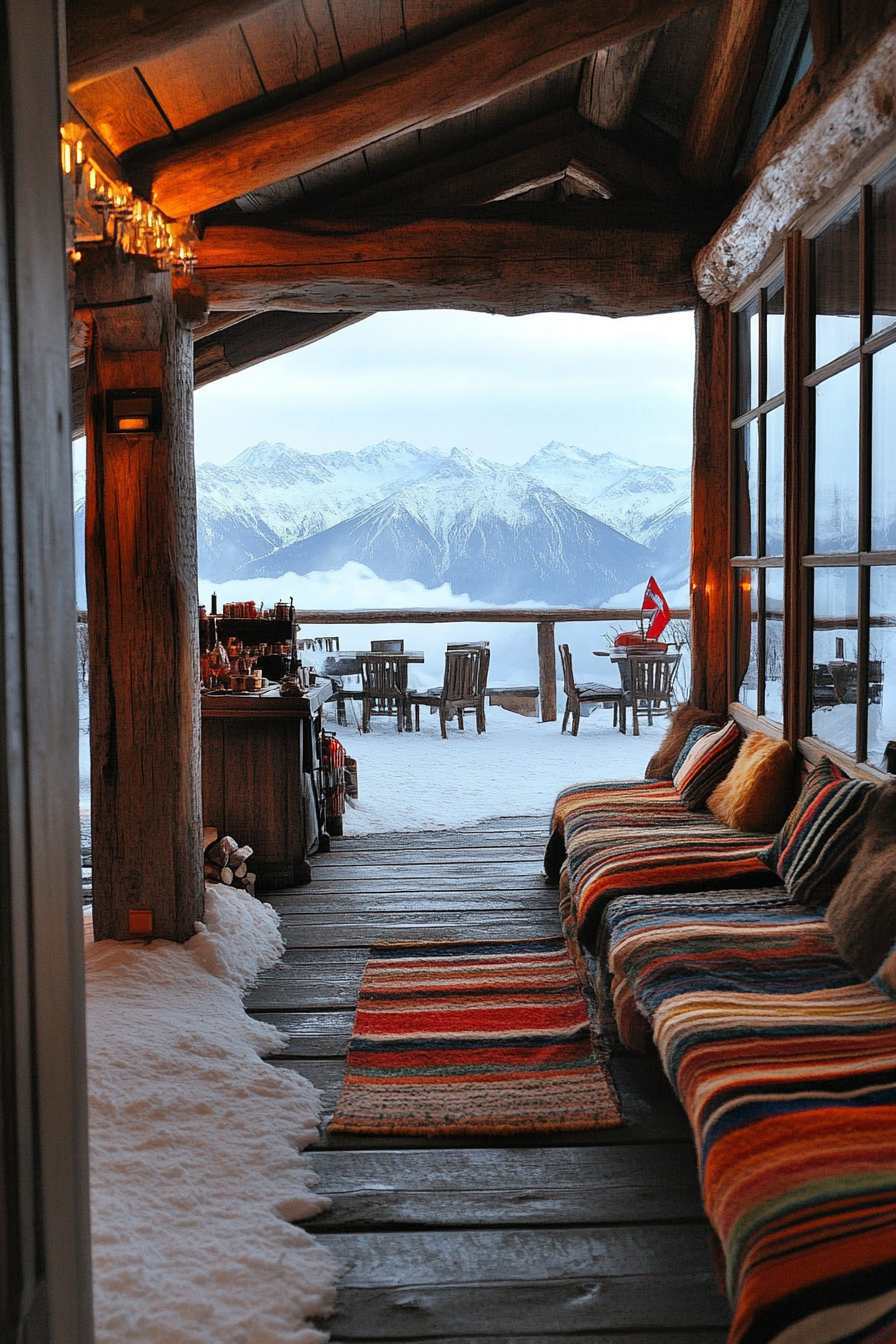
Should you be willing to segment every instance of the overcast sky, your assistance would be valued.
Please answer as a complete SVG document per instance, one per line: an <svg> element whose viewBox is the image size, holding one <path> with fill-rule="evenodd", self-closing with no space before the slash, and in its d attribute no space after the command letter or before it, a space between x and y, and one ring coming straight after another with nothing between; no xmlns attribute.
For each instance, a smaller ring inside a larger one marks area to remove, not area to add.
<svg viewBox="0 0 896 1344"><path fill-rule="evenodd" d="M422 448L458 446L500 462L522 461L553 438L593 452L611 451L640 460L685 468L690 465L693 361L693 319L691 314L619 320L556 314L509 318L451 311L378 314L302 350L273 359L199 390L195 398L197 461L225 462L259 440L280 441L302 451L354 450L383 439L406 440Z"/></svg>

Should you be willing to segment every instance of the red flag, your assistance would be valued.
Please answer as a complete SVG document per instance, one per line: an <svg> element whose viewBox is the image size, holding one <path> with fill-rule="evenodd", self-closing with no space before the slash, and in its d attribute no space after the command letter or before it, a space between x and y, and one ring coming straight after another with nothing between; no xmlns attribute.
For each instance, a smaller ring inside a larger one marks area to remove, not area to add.
<svg viewBox="0 0 896 1344"><path fill-rule="evenodd" d="M671 611L665 598L654 577L650 576L642 603L642 629L645 618L649 615L650 620L645 637L651 640L659 639L671 619Z"/></svg>

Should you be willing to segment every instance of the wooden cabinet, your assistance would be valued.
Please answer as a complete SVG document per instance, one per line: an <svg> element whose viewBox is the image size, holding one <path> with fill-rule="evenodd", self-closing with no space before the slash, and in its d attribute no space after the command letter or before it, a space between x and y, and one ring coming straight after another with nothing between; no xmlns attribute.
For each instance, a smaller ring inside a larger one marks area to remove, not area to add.
<svg viewBox="0 0 896 1344"><path fill-rule="evenodd" d="M259 695L203 695L201 714L203 823L252 846L254 853L252 864L260 890L301 885L310 881L309 855L319 847L324 829L325 809L320 768L321 709L330 693L330 682L321 682L302 697L280 697L278 693Z"/></svg>

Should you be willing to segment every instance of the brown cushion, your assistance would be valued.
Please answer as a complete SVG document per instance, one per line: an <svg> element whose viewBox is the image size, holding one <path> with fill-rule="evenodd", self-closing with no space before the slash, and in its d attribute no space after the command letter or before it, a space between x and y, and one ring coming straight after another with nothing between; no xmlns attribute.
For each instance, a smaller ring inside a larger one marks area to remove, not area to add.
<svg viewBox="0 0 896 1344"><path fill-rule="evenodd" d="M882 786L866 823L861 844L847 873L835 892L827 911L827 920L837 948L843 959L865 978L871 978L881 967L896 942L896 783Z"/></svg>
<svg viewBox="0 0 896 1344"><path fill-rule="evenodd" d="M737 830L776 832L786 819L794 803L793 751L786 741L772 738L760 732L753 732L743 740L733 767L708 798L707 807L721 820Z"/></svg>
<svg viewBox="0 0 896 1344"><path fill-rule="evenodd" d="M724 723L726 716L712 713L684 701L674 712L664 738L659 748L649 762L645 772L645 780L671 780L676 763L690 731L694 726L706 724L718 727Z"/></svg>

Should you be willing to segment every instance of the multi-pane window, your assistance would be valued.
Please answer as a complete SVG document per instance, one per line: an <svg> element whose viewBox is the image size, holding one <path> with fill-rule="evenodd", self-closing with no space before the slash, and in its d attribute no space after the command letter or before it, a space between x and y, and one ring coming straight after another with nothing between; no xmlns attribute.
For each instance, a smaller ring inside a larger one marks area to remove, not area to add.
<svg viewBox="0 0 896 1344"><path fill-rule="evenodd" d="M812 242L812 371L805 380L809 398L811 451L809 464L810 540L801 564L810 572L811 676L809 713L812 733L858 758L880 766L887 741L896 737L896 168L891 168L856 194Z"/></svg>
<svg viewBox="0 0 896 1344"><path fill-rule="evenodd" d="M778 721L782 716L783 666L784 467L784 280L782 271L736 315L736 365L733 432L735 473L734 508L735 673L741 703Z"/></svg>

